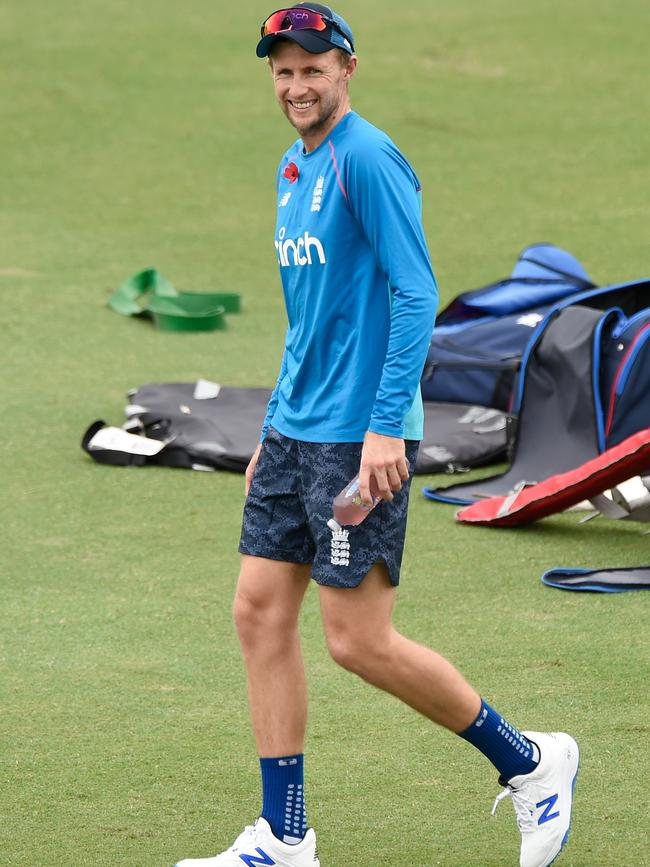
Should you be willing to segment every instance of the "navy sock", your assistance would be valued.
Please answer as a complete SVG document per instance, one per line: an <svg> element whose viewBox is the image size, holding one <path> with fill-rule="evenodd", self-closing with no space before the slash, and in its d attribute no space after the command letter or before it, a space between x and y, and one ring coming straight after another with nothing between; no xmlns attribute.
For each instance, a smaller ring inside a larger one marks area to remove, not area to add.
<svg viewBox="0 0 650 867"><path fill-rule="evenodd" d="M303 754L274 758L260 758L263 802L261 815L269 823L275 837L288 843L298 843L304 838L307 828L304 788Z"/></svg>
<svg viewBox="0 0 650 867"><path fill-rule="evenodd" d="M459 735L479 749L492 763L498 770L502 779L506 781L515 776L529 773L534 770L539 761L539 749L483 700L477 717L472 724Z"/></svg>

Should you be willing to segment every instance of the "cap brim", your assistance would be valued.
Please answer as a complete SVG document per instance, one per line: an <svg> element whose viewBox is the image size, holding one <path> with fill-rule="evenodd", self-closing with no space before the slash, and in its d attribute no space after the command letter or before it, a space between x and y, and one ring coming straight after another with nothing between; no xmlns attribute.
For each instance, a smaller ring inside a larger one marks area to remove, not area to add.
<svg viewBox="0 0 650 867"><path fill-rule="evenodd" d="M309 30L299 30L295 31L284 31L280 34L267 35L261 39L256 48L256 55L261 58L268 56L273 44L279 40L289 40L295 42L308 52L316 54L324 53L338 47L328 40L320 37L313 31Z"/></svg>

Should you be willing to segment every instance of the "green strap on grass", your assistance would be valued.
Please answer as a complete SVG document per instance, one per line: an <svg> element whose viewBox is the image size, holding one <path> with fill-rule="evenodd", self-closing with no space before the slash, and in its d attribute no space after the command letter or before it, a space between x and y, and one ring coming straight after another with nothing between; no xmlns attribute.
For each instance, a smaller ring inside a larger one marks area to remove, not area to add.
<svg viewBox="0 0 650 867"><path fill-rule="evenodd" d="M107 302L108 306L117 313L129 316L148 316L160 329L179 331L220 330L226 327L225 313L241 312L241 299L238 293L196 293L178 291L157 269L147 269L128 278L112 293Z"/></svg>

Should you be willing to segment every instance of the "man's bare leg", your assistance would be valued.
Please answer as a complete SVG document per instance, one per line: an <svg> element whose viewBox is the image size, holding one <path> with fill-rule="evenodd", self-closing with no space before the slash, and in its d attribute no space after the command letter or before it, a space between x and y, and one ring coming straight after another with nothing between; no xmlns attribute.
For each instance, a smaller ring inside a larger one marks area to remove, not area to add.
<svg viewBox="0 0 650 867"><path fill-rule="evenodd" d="M522 836L520 859L521 867L541 867L554 861L568 838L574 787L579 761L579 747L571 736L562 732L519 731L479 697L453 666L438 654L400 635L394 628L391 620L395 591L389 582L385 565L376 564L355 590L320 586L320 599L329 651L336 662L378 687L394 695L433 721L457 733L483 753L498 770L500 779L506 786L494 804L509 795L513 799Z"/></svg>
<svg viewBox="0 0 650 867"><path fill-rule="evenodd" d="M246 668L251 718L259 755L263 757L289 755L303 752L307 715L307 689L298 628L299 612L310 578L310 566L242 555L241 568L234 603L234 616Z"/></svg>
<svg viewBox="0 0 650 867"><path fill-rule="evenodd" d="M434 722L460 735L480 750L494 765L504 779L531 772L536 766L539 756L537 747L486 703L454 667L441 655L401 635L391 623L396 589L390 585L385 564L377 563L355 589L348 589L320 586L320 599L328 647L335 661L373 685L392 694Z"/></svg>
<svg viewBox="0 0 650 867"><path fill-rule="evenodd" d="M376 564L356 589L320 586L320 600L328 647L334 660L373 685L392 694L431 720L455 732L464 731L476 718L481 706L481 698L450 663L437 653L401 635L391 623L396 590L389 582L384 564Z"/></svg>

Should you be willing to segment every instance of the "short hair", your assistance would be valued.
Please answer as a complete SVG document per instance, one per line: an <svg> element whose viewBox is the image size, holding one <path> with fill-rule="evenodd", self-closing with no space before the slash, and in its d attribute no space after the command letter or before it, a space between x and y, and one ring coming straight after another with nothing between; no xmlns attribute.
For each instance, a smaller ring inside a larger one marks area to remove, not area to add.
<svg viewBox="0 0 650 867"><path fill-rule="evenodd" d="M352 55L344 49L336 46L330 50L336 52L341 68L345 68L347 66ZM270 48L268 54L268 61L271 65L274 50L281 38L281 37L273 43ZM314 54L314 58L320 56L320 54ZM291 40L281 40L286 42Z"/></svg>
<svg viewBox="0 0 650 867"><path fill-rule="evenodd" d="M354 55L352 55L344 49L336 46L335 50L338 54L341 67L345 67L348 65L350 58Z"/></svg>

